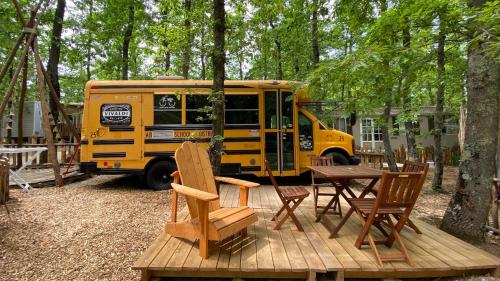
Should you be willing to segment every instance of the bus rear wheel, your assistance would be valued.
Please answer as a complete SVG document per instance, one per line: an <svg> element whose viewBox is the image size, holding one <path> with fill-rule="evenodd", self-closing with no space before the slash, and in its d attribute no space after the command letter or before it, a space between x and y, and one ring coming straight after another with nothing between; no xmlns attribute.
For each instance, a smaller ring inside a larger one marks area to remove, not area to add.
<svg viewBox="0 0 500 281"><path fill-rule="evenodd" d="M158 161L149 168L146 173L146 182L149 188L156 190L165 190L171 188L171 173L175 171L176 169L175 165L171 162L167 161Z"/></svg>
<svg viewBox="0 0 500 281"><path fill-rule="evenodd" d="M342 154L338 152L329 152L331 153L327 153L326 156L332 157L335 164L340 165L349 165L349 160Z"/></svg>

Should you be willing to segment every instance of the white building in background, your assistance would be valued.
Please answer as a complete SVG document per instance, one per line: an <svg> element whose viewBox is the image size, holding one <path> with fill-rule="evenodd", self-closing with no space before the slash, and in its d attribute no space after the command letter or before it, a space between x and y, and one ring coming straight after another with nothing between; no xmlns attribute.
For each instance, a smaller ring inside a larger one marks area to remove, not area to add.
<svg viewBox="0 0 500 281"><path fill-rule="evenodd" d="M362 116L357 116L355 125L353 127L353 135L358 146L362 148L366 148L372 150L383 150L383 145L382 132L376 121L383 113L382 109L375 110L373 114ZM420 108L418 121L415 123L416 127L416 140L417 144L423 147L430 147L434 145L434 140L431 132L434 128L434 120L435 106L429 106ZM458 119L455 115L444 113L444 125L442 139L442 146L451 148L458 145L458 130L459 126ZM393 108L391 111L391 119L389 124L391 139L391 145L394 149L403 146L407 145L405 129L403 124L398 124L397 120L398 116L401 112L401 108ZM347 126L350 122L349 118L336 117L334 120L334 127L339 130L347 131Z"/></svg>

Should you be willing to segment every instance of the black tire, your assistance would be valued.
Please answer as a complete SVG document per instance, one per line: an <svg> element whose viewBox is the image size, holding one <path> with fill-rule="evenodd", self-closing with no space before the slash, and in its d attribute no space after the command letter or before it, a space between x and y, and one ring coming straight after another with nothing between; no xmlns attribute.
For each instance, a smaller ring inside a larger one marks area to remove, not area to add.
<svg viewBox="0 0 500 281"><path fill-rule="evenodd" d="M342 153L338 152L331 152L326 154L326 156L328 156L332 157L335 164L340 165L349 165L349 161Z"/></svg>
<svg viewBox="0 0 500 281"><path fill-rule="evenodd" d="M176 170L176 165L169 161L158 161L148 168L145 176L146 182L148 187L154 190L164 190L172 188L171 185L171 173Z"/></svg>

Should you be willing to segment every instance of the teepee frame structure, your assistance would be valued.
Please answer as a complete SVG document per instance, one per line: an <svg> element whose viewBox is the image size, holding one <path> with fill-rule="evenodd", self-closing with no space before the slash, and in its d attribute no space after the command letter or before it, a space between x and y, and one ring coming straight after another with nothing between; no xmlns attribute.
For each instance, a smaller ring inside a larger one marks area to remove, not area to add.
<svg viewBox="0 0 500 281"><path fill-rule="evenodd" d="M13 48L10 51L6 61L0 71L0 82L1 84L13 62L20 47L23 46L22 52L17 61L17 65L10 81L6 92L0 104L0 124L2 119L4 111L15 91L14 90L18 82L18 78L22 71L21 81L22 85L19 101L18 112L18 139L17 143L18 147L22 147L22 115L24 103L26 97L30 52L34 58L38 88L38 96L40 101L42 114L42 125L48 148L48 158L53 167L56 185L61 186L63 183L54 143L54 135L58 138L60 138L58 130L49 105L50 98L56 106L74 138L79 140L78 132L66 113L58 98L54 87L51 82L50 78L42 62L38 45L37 34L37 29L41 16L46 10L50 4L50 0L39 0L35 6L31 8L28 20L26 20L18 0L12 0L16 10L22 29ZM12 110L9 114L9 119L8 126L12 126L13 115ZM45 95L48 87L49 96Z"/></svg>

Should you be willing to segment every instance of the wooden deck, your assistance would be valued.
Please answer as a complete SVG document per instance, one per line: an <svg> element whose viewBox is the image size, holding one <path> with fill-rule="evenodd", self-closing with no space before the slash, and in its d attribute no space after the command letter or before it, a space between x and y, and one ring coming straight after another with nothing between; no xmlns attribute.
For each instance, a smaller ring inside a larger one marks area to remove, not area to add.
<svg viewBox="0 0 500 281"><path fill-rule="evenodd" d="M200 277L263 278L297 278L315 280L317 275L325 275L331 279L356 278L415 278L453 276L490 273L497 274L500 263L500 259L481 250L421 221L413 220L425 234L419 235L408 229L402 230L402 236L416 267L411 267L403 262L394 262L384 263L384 267L378 266L371 251L368 246L358 249L353 244L361 227L354 215L339 233L339 237L335 239L328 239L329 233L322 224L314 222L313 204L312 195L304 202L296 213L305 230L299 233L291 221L287 221L279 231L273 230L274 222L270 221L270 217L280 206L280 202L273 188L269 186L263 186L252 190L249 199L249 204L258 213L259 221L248 229L248 237L237 236L210 247L210 256L207 260L200 257L197 242L174 238L162 233L133 265L133 269L141 270L143 281L155 276ZM239 188L222 186L221 197L222 206L238 206ZM188 214L185 208L178 217L184 217ZM341 219L333 216L329 218L337 222ZM344 213L349 207L344 206Z"/></svg>
<svg viewBox="0 0 500 281"><path fill-rule="evenodd" d="M55 180L54 173L52 168L28 168L20 172L20 176L33 187L36 188L51 186L55 186ZM64 177L63 179L65 184L68 184L72 182L85 179L89 177L88 175L79 172L79 168L77 164L76 166L71 167L66 175L65 174L67 167L61 165L61 173ZM10 184L10 188L19 188L18 184L17 186L11 179Z"/></svg>

